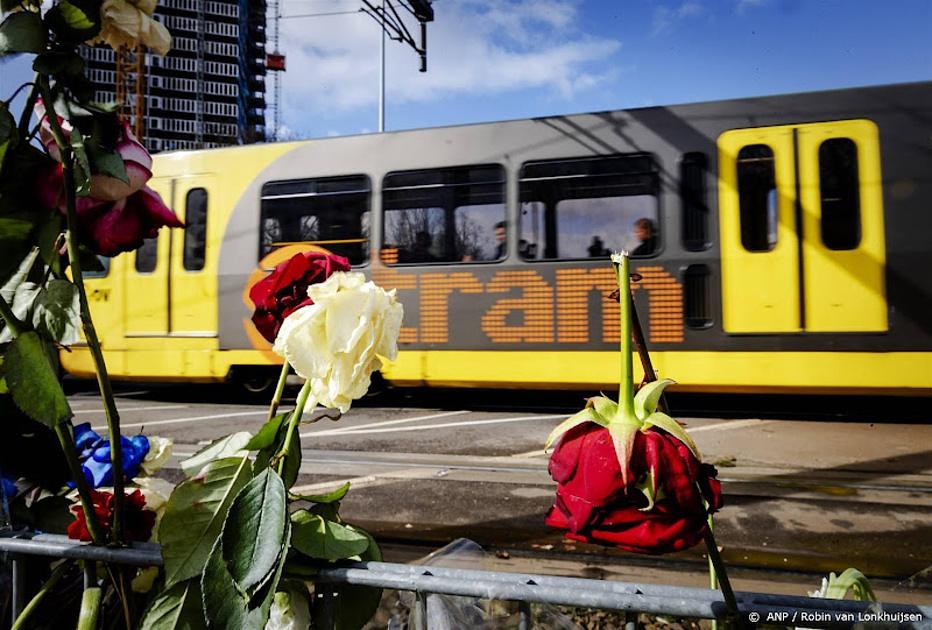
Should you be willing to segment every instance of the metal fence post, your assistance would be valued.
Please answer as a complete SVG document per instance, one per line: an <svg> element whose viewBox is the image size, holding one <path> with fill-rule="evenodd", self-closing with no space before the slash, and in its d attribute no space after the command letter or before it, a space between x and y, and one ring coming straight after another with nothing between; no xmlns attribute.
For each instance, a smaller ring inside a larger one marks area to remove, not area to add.
<svg viewBox="0 0 932 630"><path fill-rule="evenodd" d="M16 554L10 554L12 569L12 619L11 623L17 619L23 610L25 603L25 563L22 557Z"/></svg>
<svg viewBox="0 0 932 630"><path fill-rule="evenodd" d="M526 601L519 601L519 617L518 630L530 630L532 626L532 611L530 602Z"/></svg>
<svg viewBox="0 0 932 630"><path fill-rule="evenodd" d="M428 611L427 598L431 595L418 591L415 594L415 608L414 612L415 616L414 623L415 630L428 630L427 611Z"/></svg>

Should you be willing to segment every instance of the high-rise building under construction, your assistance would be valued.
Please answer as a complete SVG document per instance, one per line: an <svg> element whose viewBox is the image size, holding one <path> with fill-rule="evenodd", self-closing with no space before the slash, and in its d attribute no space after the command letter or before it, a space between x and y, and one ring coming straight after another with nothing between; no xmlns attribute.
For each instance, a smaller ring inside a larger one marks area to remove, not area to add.
<svg viewBox="0 0 932 630"><path fill-rule="evenodd" d="M116 54L108 47L86 47L82 53L87 63L89 76L95 87L95 101L117 101L117 80L119 74L125 85L124 111L132 117L143 110L142 128L149 151L210 148L265 141L266 137L265 117L266 33L266 1L243 0L160 0L155 16L172 32L172 49L163 57L147 52L141 62L145 64L142 83L137 84L135 74L140 65L123 63L123 72L118 72ZM134 52L128 51L121 54L134 59Z"/></svg>

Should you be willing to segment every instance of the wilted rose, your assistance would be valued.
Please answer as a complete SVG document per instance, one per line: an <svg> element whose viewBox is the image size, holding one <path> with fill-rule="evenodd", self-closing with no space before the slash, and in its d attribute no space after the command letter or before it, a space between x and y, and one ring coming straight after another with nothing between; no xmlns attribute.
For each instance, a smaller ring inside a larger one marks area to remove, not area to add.
<svg viewBox="0 0 932 630"><path fill-rule="evenodd" d="M298 309L284 320L272 349L287 360L299 375L310 381L312 398L321 405L338 408L343 412L348 411L353 400L363 396L369 388L372 372L381 368L381 356L393 361L397 355L397 341L403 316L403 307L396 299L394 290L386 292L358 272L335 272L325 282L310 285L307 291L314 304Z"/></svg>
<svg viewBox="0 0 932 630"><path fill-rule="evenodd" d="M708 515L722 506L721 490L714 467L702 464L696 444L680 424L658 408L664 388L674 383L668 379L647 383L634 394L631 344L632 332L630 273L628 255L624 253L612 255L620 299L620 340L621 376L618 403L603 395L589 399L585 407L555 428L548 438L546 446L557 444L549 465L550 475L558 483L556 501L546 517L547 524L566 531L569 538L615 546L630 551L645 553L663 553L687 549L702 540L708 530Z"/></svg>
<svg viewBox="0 0 932 630"><path fill-rule="evenodd" d="M105 0L101 6L100 13L102 21L100 35L90 43L106 42L116 51L125 46L132 49L141 44L161 55L165 55L171 48L171 36L167 28L152 18L158 0Z"/></svg>
<svg viewBox="0 0 932 630"><path fill-rule="evenodd" d="M91 175L89 196L80 196L75 199L79 235L82 241L97 254L111 257L140 247L145 239L155 237L161 227L185 227L173 211L164 204L160 196L145 184L151 177L152 158L133 134L125 120L121 120L115 151L123 161L128 182L98 172ZM53 137L45 111L41 104L35 108L40 120L40 137L50 156L56 161L39 173L37 184L38 198L43 205L65 211L64 181L59 149ZM67 139L70 135L71 128L65 120L58 117Z"/></svg>
<svg viewBox="0 0 932 630"><path fill-rule="evenodd" d="M350 265L347 259L340 256L310 251L297 254L276 266L270 274L255 284L250 290L249 295L256 308L252 320L259 332L270 342L274 342L284 320L297 309L313 303L307 291L310 285L324 281L336 271L350 271Z"/></svg>
<svg viewBox="0 0 932 630"><path fill-rule="evenodd" d="M137 490L130 494L125 494L123 521L124 533L128 541L149 541L157 514L145 508L145 499L140 491ZM94 512L97 522L101 527L105 535L109 535L112 529L113 519L113 492L91 491ZM88 541L92 540L87 524L83 506L77 504L71 508L77 519L69 525L67 529L68 537L77 540Z"/></svg>
<svg viewBox="0 0 932 630"><path fill-rule="evenodd" d="M547 516L547 524L568 531L567 536L577 540L610 544L629 551L645 553L664 553L686 549L702 541L708 525L706 503L714 511L723 505L714 467L700 462L685 443L659 429L653 428L636 432L627 476L623 474L609 429L591 422L573 428L562 437L550 460L549 471L558 485L556 501Z"/></svg>
<svg viewBox="0 0 932 630"><path fill-rule="evenodd" d="M127 121L121 118L119 122L119 133L113 150L123 161L128 181L124 182L120 179L104 174L91 174L89 198L99 201L115 201L125 198L141 189L152 176L152 159L150 154L133 133ZM53 134L44 106L40 101L35 108L35 113L40 119L39 138L48 153L56 162L61 162L61 153ZM58 120L66 140L70 141L72 127L68 121L58 115ZM52 207L58 206L63 207L64 199L60 190L58 198L47 197L48 205ZM44 195L50 195L55 191L48 191Z"/></svg>

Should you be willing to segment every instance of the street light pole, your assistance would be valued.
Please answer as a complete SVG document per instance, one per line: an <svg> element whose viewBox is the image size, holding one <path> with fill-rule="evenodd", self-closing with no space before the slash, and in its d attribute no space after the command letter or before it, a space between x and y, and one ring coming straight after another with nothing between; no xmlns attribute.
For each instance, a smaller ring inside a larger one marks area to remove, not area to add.
<svg viewBox="0 0 932 630"><path fill-rule="evenodd" d="M380 82L379 105L379 119L378 130L380 133L385 131L385 43L385 37L386 35L384 27L380 28L381 34L380 61ZM382 15L385 16L385 0L382 0Z"/></svg>

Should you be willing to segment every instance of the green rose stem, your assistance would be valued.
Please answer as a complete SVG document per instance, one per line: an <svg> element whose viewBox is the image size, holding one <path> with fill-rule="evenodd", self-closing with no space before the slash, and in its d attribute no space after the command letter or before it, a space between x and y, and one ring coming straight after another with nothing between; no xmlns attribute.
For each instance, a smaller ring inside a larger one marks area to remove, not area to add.
<svg viewBox="0 0 932 630"><path fill-rule="evenodd" d="M103 535L97 523L89 486L78 459L72 434L66 427L65 423L57 423L54 428L67 462L71 475L75 482L84 512L89 533L95 543L103 542ZM13 338L18 337L23 330L25 325L14 316L10 305L0 296L0 314L9 328Z"/></svg>
<svg viewBox="0 0 932 630"><path fill-rule="evenodd" d="M299 424L309 397L311 388L309 379L304 384L298 395L295 408L291 416L281 451L277 455L279 458L277 468L279 476L283 475L285 461L296 429ZM316 407L316 401L311 405ZM285 365L288 365L286 361Z"/></svg>
<svg viewBox="0 0 932 630"><path fill-rule="evenodd" d="M271 421L276 414L280 405L290 368L290 365L286 359L283 364L279 379L270 406L267 421Z"/></svg>
<svg viewBox="0 0 932 630"><path fill-rule="evenodd" d="M26 622L35 609L38 608L46 596L56 585L65 574L72 563L72 560L64 560L53 571L51 575L36 594L21 612L12 625L10 630L20 630L27 627Z"/></svg>
<svg viewBox="0 0 932 630"><path fill-rule="evenodd" d="M619 394L619 403L616 418L621 419L635 417L634 406L632 346L632 335L633 303L630 286L630 262L627 252L612 257L619 294L620 323L621 379ZM704 537L709 556L711 581L715 589L715 581L719 582L730 618L736 619L739 613L738 606L712 531L710 514L709 519L710 525ZM652 375L655 379L643 339L639 339L639 351L646 374Z"/></svg>
<svg viewBox="0 0 932 630"><path fill-rule="evenodd" d="M100 344L91 316L82 274L76 230L77 222L75 193L74 158L72 147L65 138L53 106L54 102L47 76L41 74L37 80L45 106L52 133L61 152L67 212L66 239L73 280L78 289L80 305L80 314L85 338L94 361L99 389L104 405L109 434L113 483L113 511L112 540L117 544L122 544L124 489L121 438L118 413Z"/></svg>
<svg viewBox="0 0 932 630"><path fill-rule="evenodd" d="M77 625L77 630L97 630L100 604L101 598L101 589L97 586L84 589L79 617Z"/></svg>
<svg viewBox="0 0 932 630"><path fill-rule="evenodd" d="M632 305L630 283L630 264L627 252L622 252L620 263L613 264L616 275L616 280L619 290L620 334L621 372L619 391L619 404L618 408L619 416L627 418L634 417L633 367L631 341L632 337L632 324L631 309Z"/></svg>

